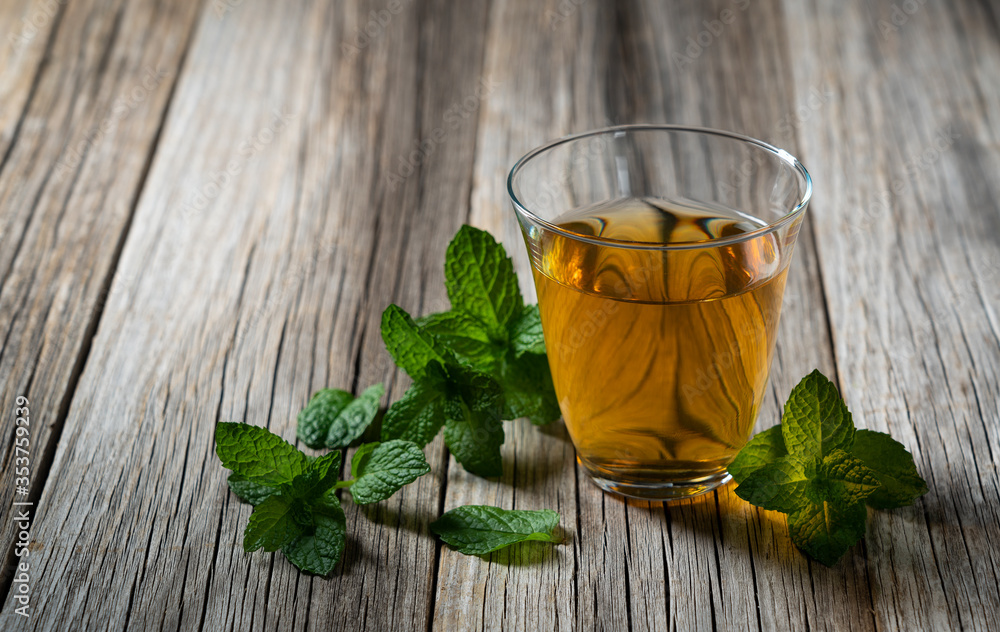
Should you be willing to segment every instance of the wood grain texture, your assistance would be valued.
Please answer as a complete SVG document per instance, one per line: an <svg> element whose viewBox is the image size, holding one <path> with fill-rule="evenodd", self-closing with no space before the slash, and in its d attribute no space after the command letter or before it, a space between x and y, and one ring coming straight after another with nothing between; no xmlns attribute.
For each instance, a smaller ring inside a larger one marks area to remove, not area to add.
<svg viewBox="0 0 1000 632"><path fill-rule="evenodd" d="M23 394L30 401L30 495L16 500L37 501L47 476L69 403L99 318L107 302L113 274L156 143L162 121L196 16L190 4L167 7L116 2L32 3L3 3L3 38L0 55L0 93L4 94L0 122L0 359L4 427L0 479L0 527L4 571L1 585L9 586L14 536L13 509L16 456L14 446L14 401ZM119 273L117 285L127 280Z"/></svg>
<svg viewBox="0 0 1000 632"><path fill-rule="evenodd" d="M1000 27L995 6L966 0L948 5L724 0L702 3L488 0L321 1L53 2L23 0L0 7L0 34L7 38L41 10L36 34L0 51L0 336L1 402L6 420L19 393L32 399L34 459L52 467L36 473L37 514L32 530L33 617L17 617L8 597L0 614L3 629L371 629L746 630L995 629L1000 605L1000 319ZM360 509L343 495L349 530L345 557L328 579L302 575L279 554L242 553L242 531L251 510L229 493L213 447L216 420L248 421L292 439L296 414L315 390L329 386L359 390L382 380L394 401L410 382L385 353L379 334L380 313L391 301L418 315L448 308L442 276L445 246L462 222L490 229L513 255L527 300L535 300L522 240L506 197L505 176L514 160L546 139L630 121L722 127L768 140L798 155L814 175L817 192L792 261L769 392L757 428L773 425L789 389L813 367L836 378L860 426L890 432L913 451L932 491L911 508L870 514L868 538L831 569L810 561L792 547L783 515L750 508L728 487L697 499L669 504L626 501L600 492L579 468L562 422L540 429L523 420L505 424L504 477L489 481L466 474L437 439L426 450L433 471L386 502ZM530 543L482 557L463 556L434 540L426 526L443 510L469 503L560 511L564 545ZM9 431L0 496L5 544L12 541ZM164 75L118 120L118 101L143 83L147 67Z"/></svg>
<svg viewBox="0 0 1000 632"><path fill-rule="evenodd" d="M1000 552L1000 481L997 470L1000 453L1000 346L996 315L1000 302L1000 219L997 138L998 70L1000 55L996 15L987 3L960 2L948 7L927 3L894 14L892 7L786 3L786 10L804 28L790 32L789 46L801 53L796 69L797 90L821 77L835 96L818 114L816 124L801 127L801 143L817 179L816 227L842 390L860 426L889 432L911 450L931 489L914 507L871 515L867 545L873 605L879 628L995 630L1000 609ZM835 19L836 28L819 28Z"/></svg>

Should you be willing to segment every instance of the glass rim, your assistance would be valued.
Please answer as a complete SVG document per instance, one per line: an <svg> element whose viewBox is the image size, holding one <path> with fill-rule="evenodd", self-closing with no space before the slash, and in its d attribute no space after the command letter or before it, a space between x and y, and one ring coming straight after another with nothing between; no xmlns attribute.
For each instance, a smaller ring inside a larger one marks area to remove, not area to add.
<svg viewBox="0 0 1000 632"><path fill-rule="evenodd" d="M799 160L787 151L760 140L744 135L712 128L669 124L628 124L607 127L570 135L553 140L531 150L515 162L507 177L507 191L516 211L549 230L574 240L631 250L695 250L745 242L774 231L790 223L803 214L811 199L813 189L811 176ZM540 217L525 206L514 193L513 184L515 176L534 158L561 145L590 137L630 131L646 131L679 132L716 136L743 142L771 154L798 174L805 187L795 206L789 211L778 218L752 231L733 236L716 238L697 242L677 243L653 243L635 242L583 235L567 230Z"/></svg>

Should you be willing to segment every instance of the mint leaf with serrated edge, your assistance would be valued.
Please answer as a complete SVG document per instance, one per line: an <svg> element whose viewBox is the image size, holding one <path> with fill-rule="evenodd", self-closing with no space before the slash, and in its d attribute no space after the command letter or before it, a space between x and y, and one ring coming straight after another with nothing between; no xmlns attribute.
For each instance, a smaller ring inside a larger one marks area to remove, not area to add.
<svg viewBox="0 0 1000 632"><path fill-rule="evenodd" d="M361 471L365 466L370 458L371 454L381 443L379 442L370 442L362 445L356 450L351 462L351 478L356 480L359 476Z"/></svg>
<svg viewBox="0 0 1000 632"><path fill-rule="evenodd" d="M506 510L494 507L477 505L467 505L450 510L430 525L430 529L446 543L459 552L469 555L484 555L519 542L531 541L560 542L554 533L559 521L559 513L549 510Z"/></svg>
<svg viewBox="0 0 1000 632"><path fill-rule="evenodd" d="M535 425L547 424L560 418L561 413L555 392L552 377L546 356L527 353L517 357L508 357L501 364L499 381L503 389L505 406L501 416L505 419L514 419L526 417Z"/></svg>
<svg viewBox="0 0 1000 632"><path fill-rule="evenodd" d="M290 497L311 500L322 495L336 484L339 474L342 456L338 450L321 456L313 461L304 473L295 478L289 485L282 486Z"/></svg>
<svg viewBox="0 0 1000 632"><path fill-rule="evenodd" d="M265 499L255 507L245 530L243 544L245 552L251 552L262 548L269 553L277 550L289 543L303 533L304 529L294 517L295 501L289 499L282 495L274 495Z"/></svg>
<svg viewBox="0 0 1000 632"><path fill-rule="evenodd" d="M494 339L505 340L507 336L506 325L519 315L524 306L511 260L503 248L488 232L465 225L458 232L448 246L445 264L446 287L453 309L469 314L484 323Z"/></svg>
<svg viewBox="0 0 1000 632"><path fill-rule="evenodd" d="M306 455L280 437L261 427L241 423L221 422L216 425L216 452L224 466L248 480L260 484L273 486L291 482L296 476L304 471L307 465Z"/></svg>
<svg viewBox="0 0 1000 632"><path fill-rule="evenodd" d="M384 392L384 385L376 384L367 389L357 398L345 391L337 389L323 389L317 392L298 416L297 437L311 448L343 448L361 436L377 415L378 407Z"/></svg>
<svg viewBox="0 0 1000 632"><path fill-rule="evenodd" d="M411 441L422 447L434 439L445 423L444 406L446 396L441 384L430 380L416 380L404 394L402 398L391 405L383 418L381 434L382 440L401 439Z"/></svg>
<svg viewBox="0 0 1000 632"><path fill-rule="evenodd" d="M545 354L545 345L539 309L539 305L527 305L516 320L511 322L510 329L510 336L511 344L517 358L526 353L537 354Z"/></svg>
<svg viewBox="0 0 1000 632"><path fill-rule="evenodd" d="M346 528L346 517L333 490L328 490L312 507L313 524L311 532L304 532L283 546L282 551L286 558L301 570L318 575L324 576L329 574L342 557L345 544Z"/></svg>
<svg viewBox="0 0 1000 632"><path fill-rule="evenodd" d="M912 456L903 445L884 433L868 430L858 430L855 435L855 441L850 453L874 471L881 484L880 488L867 498L868 505L878 509L891 509L909 505L928 491L927 484L918 473Z"/></svg>
<svg viewBox="0 0 1000 632"><path fill-rule="evenodd" d="M415 443L399 440L392 440L384 443L377 443L370 449L356 452L352 464L352 475L355 479L349 490L356 504L368 504L387 499L398 490L431 470L421 449Z"/></svg>
<svg viewBox="0 0 1000 632"><path fill-rule="evenodd" d="M787 454L782 436L782 430L779 424L755 435L744 447L729 466L727 470L737 483L742 483L750 474L764 466L771 463Z"/></svg>
<svg viewBox="0 0 1000 632"><path fill-rule="evenodd" d="M794 544L813 558L827 566L833 566L847 550L865 536L867 512L864 502L846 505L832 502L816 503L809 502L788 517L789 532Z"/></svg>
<svg viewBox="0 0 1000 632"><path fill-rule="evenodd" d="M503 351L503 347L491 340L487 326L473 316L459 311L450 311L428 315L416 320L417 324L448 348L459 360L477 368L489 369Z"/></svg>
<svg viewBox="0 0 1000 632"><path fill-rule="evenodd" d="M807 470L809 466L791 454L764 465L748 475L735 491L738 496L762 508L789 513L796 510L800 505L807 501L807 490L810 484L810 474Z"/></svg>
<svg viewBox="0 0 1000 632"><path fill-rule="evenodd" d="M795 386L785 404L781 427L785 446L790 454L821 459L835 449L849 449L853 442L854 430L853 420L835 385L816 369Z"/></svg>
<svg viewBox="0 0 1000 632"><path fill-rule="evenodd" d="M840 449L833 451L823 459L812 485L813 500L817 502L830 501L847 505L863 502L873 493L878 490L880 483L873 470L865 466L863 462Z"/></svg>
<svg viewBox="0 0 1000 632"><path fill-rule="evenodd" d="M470 411L460 418L449 418L445 424L444 434L445 442L454 457L468 472L484 477L494 477L503 475L501 449L505 436L501 420L496 416Z"/></svg>
<svg viewBox="0 0 1000 632"><path fill-rule="evenodd" d="M503 392L499 384L488 374L465 367L454 367L451 376L453 381L448 384L449 392L445 402L445 443L456 459L469 472L486 477L502 475L502 462L500 448L504 440L504 433L501 416L504 401Z"/></svg>
<svg viewBox="0 0 1000 632"><path fill-rule="evenodd" d="M232 473L228 478L227 482L231 490L243 501L253 505L257 505L268 497L281 492L278 487L264 485L250 481L238 474Z"/></svg>
<svg viewBox="0 0 1000 632"><path fill-rule="evenodd" d="M436 338L417 325L408 313L397 305L391 304L383 313L381 324L381 334L386 347L396 364L415 380L428 375L428 366L434 363L444 366L449 363L451 354Z"/></svg>

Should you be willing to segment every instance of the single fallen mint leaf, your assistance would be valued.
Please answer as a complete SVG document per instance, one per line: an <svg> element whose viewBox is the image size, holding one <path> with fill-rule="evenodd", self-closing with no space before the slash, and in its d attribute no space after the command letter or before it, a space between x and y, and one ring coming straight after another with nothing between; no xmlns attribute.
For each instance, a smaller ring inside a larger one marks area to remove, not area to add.
<svg viewBox="0 0 1000 632"><path fill-rule="evenodd" d="M484 555L519 542L528 541L561 542L553 533L559 523L559 513L549 510L506 510L494 507L477 505L467 505L450 510L430 525L431 531L456 550L466 555Z"/></svg>

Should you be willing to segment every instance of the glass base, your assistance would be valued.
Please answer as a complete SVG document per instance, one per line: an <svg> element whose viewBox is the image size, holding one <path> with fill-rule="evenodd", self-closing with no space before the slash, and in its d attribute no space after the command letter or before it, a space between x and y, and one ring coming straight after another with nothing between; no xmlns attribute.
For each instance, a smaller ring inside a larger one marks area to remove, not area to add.
<svg viewBox="0 0 1000 632"><path fill-rule="evenodd" d="M731 478L730 474L725 470L691 478L663 480L654 480L648 477L638 476L629 476L622 472L610 472L602 468L592 467L580 458L577 459L587 472L592 481L602 490L637 499L649 501L666 501L690 498L706 493L729 482Z"/></svg>

